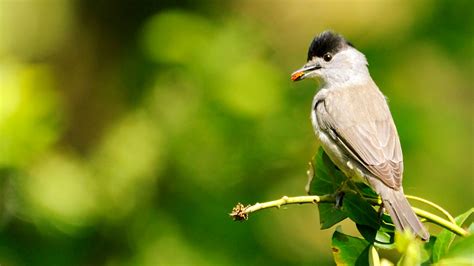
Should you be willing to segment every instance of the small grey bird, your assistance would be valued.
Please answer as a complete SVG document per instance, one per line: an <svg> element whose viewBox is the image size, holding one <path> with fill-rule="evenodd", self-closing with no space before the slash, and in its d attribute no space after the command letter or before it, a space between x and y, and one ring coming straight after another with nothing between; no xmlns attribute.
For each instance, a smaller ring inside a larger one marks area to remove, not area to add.
<svg viewBox="0 0 474 266"><path fill-rule="evenodd" d="M339 34L329 31L325 31L313 39L308 51L307 62L303 67L292 74L291 79L297 81L308 78L319 79L321 87L312 101L311 119L315 133L322 147L332 161L337 166L349 177L358 182L364 182L374 189L382 198L383 205L390 215L397 230L409 230L424 240L429 239L429 234L414 213L404 194L402 186L403 166L403 159L401 147L397 131L385 98L369 74L368 65L365 56Z"/></svg>

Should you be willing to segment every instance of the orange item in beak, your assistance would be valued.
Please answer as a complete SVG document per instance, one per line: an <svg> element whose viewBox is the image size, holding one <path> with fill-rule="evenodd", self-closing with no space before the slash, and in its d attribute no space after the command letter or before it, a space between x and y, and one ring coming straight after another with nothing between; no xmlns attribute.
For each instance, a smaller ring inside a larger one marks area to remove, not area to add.
<svg viewBox="0 0 474 266"><path fill-rule="evenodd" d="M297 72L295 73L291 76L291 80L294 81L298 80L300 77L304 75L304 72Z"/></svg>

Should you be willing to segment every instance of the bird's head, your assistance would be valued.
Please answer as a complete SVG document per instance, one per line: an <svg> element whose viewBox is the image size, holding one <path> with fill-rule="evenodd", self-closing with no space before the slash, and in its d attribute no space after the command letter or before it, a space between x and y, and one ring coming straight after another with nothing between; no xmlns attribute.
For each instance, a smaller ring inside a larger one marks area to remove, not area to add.
<svg viewBox="0 0 474 266"><path fill-rule="evenodd" d="M338 34L331 31L325 31L313 39L308 50L307 63L301 68L292 73L291 79L294 81L310 78L317 79L325 83L341 83L363 77L368 76L367 63L365 56L360 52L349 42L345 38Z"/></svg>

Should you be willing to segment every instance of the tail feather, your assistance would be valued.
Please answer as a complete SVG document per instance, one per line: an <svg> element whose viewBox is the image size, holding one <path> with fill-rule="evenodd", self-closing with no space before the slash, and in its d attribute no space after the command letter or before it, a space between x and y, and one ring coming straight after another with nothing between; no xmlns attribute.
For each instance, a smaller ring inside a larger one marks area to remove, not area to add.
<svg viewBox="0 0 474 266"><path fill-rule="evenodd" d="M429 240L429 234L418 218L415 214L410 205L404 194L401 190L397 191L387 187L383 187L379 192L385 207L389 213L396 228L401 231L408 230L414 233L424 240Z"/></svg>

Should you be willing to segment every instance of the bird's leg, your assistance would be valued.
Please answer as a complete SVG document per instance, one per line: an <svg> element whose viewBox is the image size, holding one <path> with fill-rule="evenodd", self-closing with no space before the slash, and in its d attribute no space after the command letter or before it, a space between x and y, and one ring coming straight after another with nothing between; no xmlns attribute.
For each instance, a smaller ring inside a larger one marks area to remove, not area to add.
<svg viewBox="0 0 474 266"><path fill-rule="evenodd" d="M341 184L335 191L334 196L335 194L335 207L339 209L340 208L342 207L343 199L345 194L344 189L346 187L349 180L349 178L346 178Z"/></svg>
<svg viewBox="0 0 474 266"><path fill-rule="evenodd" d="M335 199L335 208L340 209L342 206L343 200L345 193L344 191L338 191L340 192L336 192Z"/></svg>
<svg viewBox="0 0 474 266"><path fill-rule="evenodd" d="M383 218L383 214L384 216L385 210L384 204L385 203L381 202L378 210L378 215L380 220L384 219Z"/></svg>

